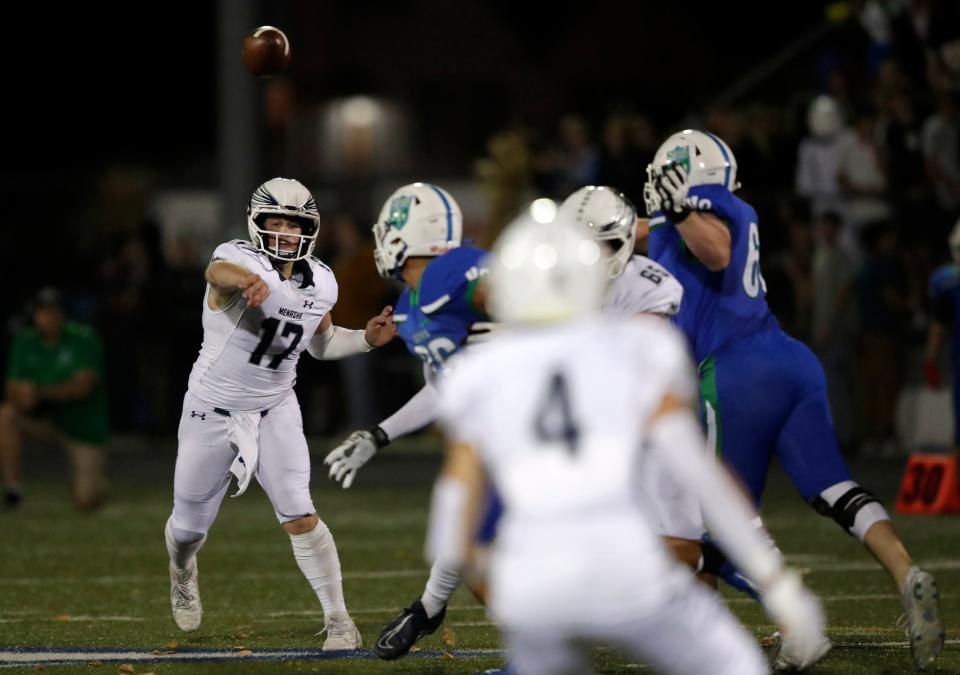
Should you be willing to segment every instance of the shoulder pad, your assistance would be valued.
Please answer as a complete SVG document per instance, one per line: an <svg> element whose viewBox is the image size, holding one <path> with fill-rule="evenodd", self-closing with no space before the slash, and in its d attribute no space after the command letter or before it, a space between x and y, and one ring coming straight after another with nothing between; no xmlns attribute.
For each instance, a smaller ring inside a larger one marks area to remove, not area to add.
<svg viewBox="0 0 960 675"><path fill-rule="evenodd" d="M487 271L483 262L487 255L485 250L469 247L459 247L433 260L426 268L420 283L419 304L422 311L427 314L437 311L452 300L463 294L470 283L478 279Z"/></svg>

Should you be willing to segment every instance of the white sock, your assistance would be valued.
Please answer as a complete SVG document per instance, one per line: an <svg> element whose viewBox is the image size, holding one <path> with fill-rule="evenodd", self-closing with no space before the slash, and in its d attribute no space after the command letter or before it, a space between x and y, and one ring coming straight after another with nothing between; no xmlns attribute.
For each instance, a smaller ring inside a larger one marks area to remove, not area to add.
<svg viewBox="0 0 960 675"><path fill-rule="evenodd" d="M206 535L179 530L173 527L172 516L167 520L165 527L165 538L167 550L171 563L178 569L182 570L189 566L206 540Z"/></svg>
<svg viewBox="0 0 960 675"><path fill-rule="evenodd" d="M325 622L349 617L343 595L341 569L336 547L332 534L323 521L319 521L317 526L309 532L302 534L290 534L294 556L299 567L320 601L324 612Z"/></svg>
<svg viewBox="0 0 960 675"><path fill-rule="evenodd" d="M432 618L437 615L448 602L460 584L461 576L458 572L448 569L436 563L432 567L424 592L420 599L428 616Z"/></svg>

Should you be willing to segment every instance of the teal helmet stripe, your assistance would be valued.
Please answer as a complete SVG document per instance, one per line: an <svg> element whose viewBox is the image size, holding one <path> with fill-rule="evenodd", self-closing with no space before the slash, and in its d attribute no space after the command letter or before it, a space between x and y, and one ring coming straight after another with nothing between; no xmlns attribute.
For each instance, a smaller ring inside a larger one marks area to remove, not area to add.
<svg viewBox="0 0 960 675"><path fill-rule="evenodd" d="M448 200L443 190L432 184L427 183L426 185L432 189L440 198L446 210L447 232L447 241L452 241L452 234L453 213Z"/></svg>

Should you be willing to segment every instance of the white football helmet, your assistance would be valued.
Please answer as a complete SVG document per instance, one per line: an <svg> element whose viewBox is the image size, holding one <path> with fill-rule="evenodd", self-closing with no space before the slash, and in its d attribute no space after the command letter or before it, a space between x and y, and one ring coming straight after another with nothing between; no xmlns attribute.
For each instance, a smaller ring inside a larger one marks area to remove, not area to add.
<svg viewBox="0 0 960 675"><path fill-rule="evenodd" d="M428 183L418 182L400 187L385 202L373 227L375 243L374 259L380 275L385 278L394 277L398 278L404 263L409 257L436 257L460 246L462 239L462 213L458 204L446 190Z"/></svg>
<svg viewBox="0 0 960 675"><path fill-rule="evenodd" d="M619 277L633 254L635 245L637 212L631 201L624 195L613 188L605 186L588 186L580 189L570 195L560 207L560 216L569 220L581 228L596 241L607 243L600 249L609 248L604 252L611 279Z"/></svg>
<svg viewBox="0 0 960 675"><path fill-rule="evenodd" d="M527 208L519 217L510 223L496 241L490 258L489 291L489 305L491 316L499 321L514 323L535 323L564 320L598 310L602 305L609 276L598 244L582 227L562 215L548 222L533 216Z"/></svg>
<svg viewBox="0 0 960 675"><path fill-rule="evenodd" d="M713 184L721 185L732 192L739 188L736 159L728 145L717 136L708 132L687 129L672 135L659 147L651 164L647 166L648 178L644 188L645 203L649 215L660 209L660 201L654 188L654 181L668 163L678 163L686 169L690 186Z"/></svg>
<svg viewBox="0 0 960 675"><path fill-rule="evenodd" d="M314 198L307 188L297 180L284 178L273 178L260 185L252 195L247 211L248 229L251 242L261 251L270 257L283 262L290 262L305 258L311 254L315 246L319 223L319 213ZM278 216L297 220L301 225L301 234L285 234L286 237L299 237L299 245L295 251L282 251L279 247L279 241L272 232L263 229L263 223L269 216ZM271 247L267 241L272 236L276 244Z"/></svg>
<svg viewBox="0 0 960 675"><path fill-rule="evenodd" d="M949 238L949 244L953 260L956 265L960 265L960 220L958 220L953 229Z"/></svg>

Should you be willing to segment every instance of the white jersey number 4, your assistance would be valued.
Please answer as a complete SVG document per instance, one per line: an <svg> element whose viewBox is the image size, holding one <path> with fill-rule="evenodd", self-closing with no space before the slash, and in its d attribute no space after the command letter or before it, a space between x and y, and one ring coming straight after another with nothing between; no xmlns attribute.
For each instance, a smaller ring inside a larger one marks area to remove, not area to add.
<svg viewBox="0 0 960 675"><path fill-rule="evenodd" d="M538 408L534 424L537 437L543 442L561 444L565 445L571 456L576 454L580 433L571 411L570 398L566 380L562 372L555 372L549 382L547 394Z"/></svg>

